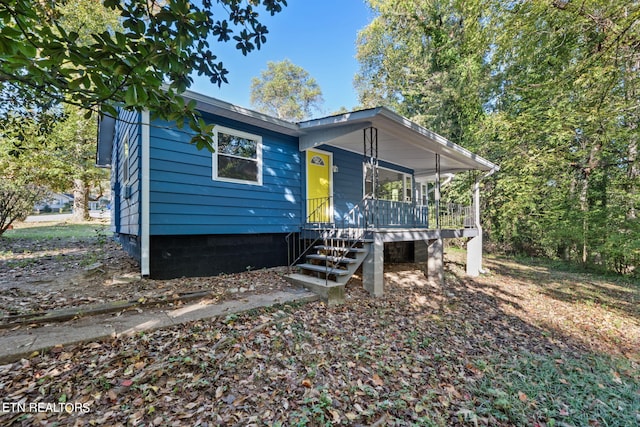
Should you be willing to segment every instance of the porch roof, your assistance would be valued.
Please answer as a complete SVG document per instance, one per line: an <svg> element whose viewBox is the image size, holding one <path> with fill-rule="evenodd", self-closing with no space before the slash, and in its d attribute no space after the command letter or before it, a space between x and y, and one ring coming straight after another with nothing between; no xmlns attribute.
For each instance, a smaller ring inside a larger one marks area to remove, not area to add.
<svg viewBox="0 0 640 427"><path fill-rule="evenodd" d="M426 178L434 175L436 171L436 154L440 154L440 173L453 173L470 170L497 171L499 166L483 158L431 131L384 107L377 107L303 122L299 123L301 133L300 140L300 149L303 150L325 144L358 153L363 153L364 145L363 129L374 126L378 131L378 158L386 161L413 169L417 178Z"/></svg>

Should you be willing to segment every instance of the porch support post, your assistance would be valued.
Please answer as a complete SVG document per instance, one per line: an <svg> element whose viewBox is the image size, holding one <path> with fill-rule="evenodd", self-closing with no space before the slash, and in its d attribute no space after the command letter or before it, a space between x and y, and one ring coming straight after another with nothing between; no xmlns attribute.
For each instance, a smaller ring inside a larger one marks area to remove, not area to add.
<svg viewBox="0 0 640 427"><path fill-rule="evenodd" d="M470 239L467 243L467 252L466 273L468 276L475 277L479 276L482 270L482 248L483 244L482 239L482 230L480 222L480 192L479 177L477 177L474 184L473 191L473 209L475 226L478 232L478 235Z"/></svg>
<svg viewBox="0 0 640 427"><path fill-rule="evenodd" d="M384 256L384 244L381 236L377 233L373 233L374 241L369 244L369 251L362 265L363 271L363 287L373 296L378 297L383 295Z"/></svg>
<svg viewBox="0 0 640 427"><path fill-rule="evenodd" d="M428 281L432 283L440 284L440 285L444 283L444 270L443 247L443 238L439 236L435 239L431 239L427 241L427 266L426 273Z"/></svg>

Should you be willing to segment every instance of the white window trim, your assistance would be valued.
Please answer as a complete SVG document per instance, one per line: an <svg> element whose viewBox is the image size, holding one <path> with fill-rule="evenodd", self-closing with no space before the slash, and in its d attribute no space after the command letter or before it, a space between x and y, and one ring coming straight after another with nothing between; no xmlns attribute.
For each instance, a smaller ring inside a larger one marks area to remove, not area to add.
<svg viewBox="0 0 640 427"><path fill-rule="evenodd" d="M406 189L407 191L406 185L407 177L411 178L411 183L413 187L414 180L413 175L402 171L386 167L378 166L378 169L382 169L393 172L398 173L404 175L402 180L403 184L402 195L402 199L394 202L408 203L412 203L414 200L406 200ZM365 196L366 180L366 169L369 164L363 161L363 197Z"/></svg>
<svg viewBox="0 0 640 427"><path fill-rule="evenodd" d="M416 182L417 191L418 195L417 196L417 200L418 204L424 206L428 205L428 183L426 182Z"/></svg>
<svg viewBox="0 0 640 427"><path fill-rule="evenodd" d="M261 136L221 126L216 125L213 130L214 153L212 155L212 179L217 181L259 186L263 186L263 175L262 171L263 167L262 150L262 138ZM257 141L256 154L257 159L248 159L244 157L225 154L222 154L225 156L249 160L257 162L257 181L253 181L222 177L218 176L218 134L219 132L243 138Z"/></svg>
<svg viewBox="0 0 640 427"><path fill-rule="evenodd" d="M122 164L122 169L123 181L125 185L129 185L131 178L131 146L129 133L127 128L127 131L123 133L122 142L122 157L123 155Z"/></svg>

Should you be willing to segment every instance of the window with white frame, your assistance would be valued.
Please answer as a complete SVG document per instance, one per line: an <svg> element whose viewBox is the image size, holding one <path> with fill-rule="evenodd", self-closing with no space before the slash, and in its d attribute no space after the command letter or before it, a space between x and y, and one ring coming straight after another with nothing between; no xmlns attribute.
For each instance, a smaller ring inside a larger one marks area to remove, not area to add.
<svg viewBox="0 0 640 427"><path fill-rule="evenodd" d="M426 206L428 203L429 197L428 188L428 184L426 183L420 183L420 196L419 201L420 199L420 204Z"/></svg>
<svg viewBox="0 0 640 427"><path fill-rule="evenodd" d="M412 176L405 173L393 170L378 167L377 198L381 200L412 202L413 197ZM373 176L371 166L365 162L365 179L364 186L365 194L374 194L374 189Z"/></svg>
<svg viewBox="0 0 640 427"><path fill-rule="evenodd" d="M215 151L213 154L213 179L223 181L233 182L257 185L262 185L262 138L259 136L240 131L219 126L215 126L213 138Z"/></svg>
<svg viewBox="0 0 640 427"><path fill-rule="evenodd" d="M130 179L130 149L129 134L125 132L122 138L123 149L122 168L122 172L123 182L128 183Z"/></svg>

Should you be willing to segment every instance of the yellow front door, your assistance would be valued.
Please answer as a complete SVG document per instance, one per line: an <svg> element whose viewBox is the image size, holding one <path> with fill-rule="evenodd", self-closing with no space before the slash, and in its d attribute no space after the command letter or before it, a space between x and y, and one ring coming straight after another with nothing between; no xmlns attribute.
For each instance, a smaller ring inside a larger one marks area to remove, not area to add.
<svg viewBox="0 0 640 427"><path fill-rule="evenodd" d="M306 156L307 180L307 222L320 222L325 223L332 222L331 216L332 208L331 194L332 190L331 179L332 175L330 154L307 149Z"/></svg>

